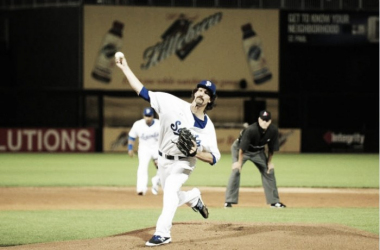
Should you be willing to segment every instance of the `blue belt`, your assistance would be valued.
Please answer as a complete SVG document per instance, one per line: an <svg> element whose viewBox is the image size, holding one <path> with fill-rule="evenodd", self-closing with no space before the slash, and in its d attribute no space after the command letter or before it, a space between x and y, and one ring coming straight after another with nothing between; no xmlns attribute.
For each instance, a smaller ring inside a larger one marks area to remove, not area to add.
<svg viewBox="0 0 380 250"><path fill-rule="evenodd" d="M160 151L158 151L159 155L169 160L177 160L186 158L188 157L181 156L177 156L167 155L163 153Z"/></svg>

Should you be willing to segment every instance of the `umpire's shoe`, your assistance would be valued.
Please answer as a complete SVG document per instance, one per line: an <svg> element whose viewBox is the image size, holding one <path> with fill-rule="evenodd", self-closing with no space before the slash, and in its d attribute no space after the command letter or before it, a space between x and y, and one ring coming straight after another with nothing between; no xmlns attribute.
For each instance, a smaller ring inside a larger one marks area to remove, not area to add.
<svg viewBox="0 0 380 250"><path fill-rule="evenodd" d="M228 202L227 201L224 205L224 208L232 208L232 204Z"/></svg>
<svg viewBox="0 0 380 250"><path fill-rule="evenodd" d="M280 202L276 202L278 203L272 203L270 207L273 208L286 208L286 205Z"/></svg>
<svg viewBox="0 0 380 250"><path fill-rule="evenodd" d="M207 219L209 215L209 214L208 210L206 206L203 202L201 198L199 198L197 204L193 207L191 208L196 212L200 212L200 213L203 217L203 218Z"/></svg>
<svg viewBox="0 0 380 250"><path fill-rule="evenodd" d="M145 245L148 246L156 246L170 243L171 242L171 238L169 237L164 237L157 235L153 235L153 237L148 241L147 241Z"/></svg>

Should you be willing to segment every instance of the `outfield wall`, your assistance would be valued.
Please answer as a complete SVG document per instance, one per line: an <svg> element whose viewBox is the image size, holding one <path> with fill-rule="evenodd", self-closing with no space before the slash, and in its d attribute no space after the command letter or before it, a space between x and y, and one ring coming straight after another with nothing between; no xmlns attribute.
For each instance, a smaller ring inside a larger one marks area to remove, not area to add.
<svg viewBox="0 0 380 250"><path fill-rule="evenodd" d="M126 127L122 127L118 128L104 128L103 133L103 152L127 152L128 134L130 128ZM301 131L298 129L279 129L280 152L299 153L301 149ZM218 145L220 152L225 153L230 153L230 149L231 145L237 138L241 129L216 129L217 139ZM134 150L137 151L138 145L138 138L136 144L135 142Z"/></svg>
<svg viewBox="0 0 380 250"><path fill-rule="evenodd" d="M96 129L92 128L0 128L0 152L96 152L96 148L100 148L102 152L126 152L127 150L129 127L104 127L100 133L96 133ZM280 152L288 153L313 152L350 152L348 153L373 152L378 146L378 139L375 131L367 130L362 131L345 129L337 130L312 129L304 130L293 128L287 129L280 128L279 132ZM230 146L239 135L240 129L224 128L226 129L218 128L216 131L219 150L223 153L230 153ZM137 151L138 143L138 138L134 149ZM100 142L101 144L95 145Z"/></svg>

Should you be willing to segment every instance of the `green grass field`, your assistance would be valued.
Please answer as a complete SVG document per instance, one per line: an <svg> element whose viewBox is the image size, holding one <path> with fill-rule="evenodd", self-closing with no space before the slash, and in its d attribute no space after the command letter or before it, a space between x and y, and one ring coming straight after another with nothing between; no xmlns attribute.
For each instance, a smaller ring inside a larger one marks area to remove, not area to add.
<svg viewBox="0 0 380 250"><path fill-rule="evenodd" d="M0 154L0 186L6 187L31 186L134 186L136 181L136 171L138 163L137 157L131 158L126 154L107 154ZM274 161L278 187L329 187L352 188L379 188L379 156L375 154L275 154ZM214 166L199 161L196 169L192 174L186 185L191 186L207 186L222 187L226 186L231 169L231 160L229 154L224 154L219 162ZM248 162L243 167L241 185L243 187L256 187L261 186L260 174L252 163ZM151 177L155 171L152 164L150 168Z"/></svg>
<svg viewBox="0 0 380 250"><path fill-rule="evenodd" d="M162 209L130 209L128 210L49 210L27 211L0 211L0 246L7 246L40 242L46 242L104 237L143 228L153 227ZM137 157L131 159L125 154L0 154L0 187L87 186L135 186L136 179ZM361 188L379 188L379 156L375 154L276 154L274 160L278 187ZM236 208L228 213L222 208L213 208L209 221L250 222L274 222L331 223L340 224L379 234L379 208L297 208L278 210L274 213L272 209L254 208ZM225 154L217 165L213 166L200 162L185 186L206 186L225 187L230 173L230 156ZM244 167L240 186L251 187L261 187L260 175L252 163L247 163ZM188 207L181 207L176 214L174 222L197 221L201 219L188 212ZM150 168L150 177L155 173L153 164Z"/></svg>

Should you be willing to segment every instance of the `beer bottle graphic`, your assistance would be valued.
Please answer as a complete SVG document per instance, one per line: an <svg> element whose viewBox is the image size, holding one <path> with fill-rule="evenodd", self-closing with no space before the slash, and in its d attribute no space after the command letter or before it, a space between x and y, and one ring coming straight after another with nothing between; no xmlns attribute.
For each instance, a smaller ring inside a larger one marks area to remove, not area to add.
<svg viewBox="0 0 380 250"><path fill-rule="evenodd" d="M250 69L255 84L262 84L271 79L272 78L272 74L269 69L266 62L263 51L260 38L258 37L256 33L252 28L251 24L248 23L241 26L243 34L243 48L247 58L248 65Z"/></svg>
<svg viewBox="0 0 380 250"><path fill-rule="evenodd" d="M178 34L183 35L181 36L186 36L186 34L189 30L192 22L186 19L186 17L184 14L180 14L179 18L173 22L173 23L164 33L161 37L163 40L168 39L170 39L170 37L174 37ZM184 42L182 46L176 50L176 55L182 60L184 60L197 45L202 41L203 37L203 36L199 35L198 36L189 41Z"/></svg>
<svg viewBox="0 0 380 250"><path fill-rule="evenodd" d="M114 21L112 26L110 30L106 34L103 39L100 50L99 50L97 59L94 67L92 71L92 77L97 80L103 83L107 84L111 81L112 71L115 64L114 58L114 54L118 51L120 51L122 46L122 33L124 26L124 24L118 21Z"/></svg>

